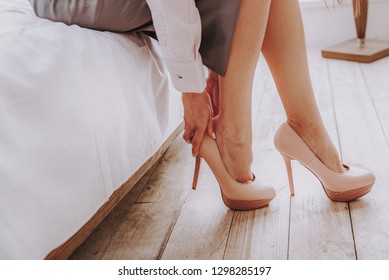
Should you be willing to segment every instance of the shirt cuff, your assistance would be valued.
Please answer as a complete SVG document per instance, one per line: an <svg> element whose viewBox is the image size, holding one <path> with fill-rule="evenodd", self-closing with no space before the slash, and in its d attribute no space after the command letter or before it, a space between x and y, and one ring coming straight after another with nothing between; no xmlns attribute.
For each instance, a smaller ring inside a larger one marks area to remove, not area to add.
<svg viewBox="0 0 389 280"><path fill-rule="evenodd" d="M174 86L178 91L185 92L189 92L202 93L206 87L206 83L203 63L200 55L199 54L194 62L186 63L171 62L167 62L167 66Z"/></svg>

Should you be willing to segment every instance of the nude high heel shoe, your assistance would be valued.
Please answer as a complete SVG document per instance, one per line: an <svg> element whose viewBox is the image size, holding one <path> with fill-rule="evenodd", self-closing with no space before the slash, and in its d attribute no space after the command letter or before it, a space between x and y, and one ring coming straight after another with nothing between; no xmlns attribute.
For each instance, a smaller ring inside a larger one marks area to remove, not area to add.
<svg viewBox="0 0 389 280"><path fill-rule="evenodd" d="M215 176L219 184L223 201L226 206L234 210L249 210L256 209L267 206L276 195L274 188L265 185L255 179L246 183L240 183L233 179L225 167L215 140L204 134L202 142L200 146L199 154L196 158L195 170L192 189L196 189L199 170L200 169L201 159L204 158Z"/></svg>
<svg viewBox="0 0 389 280"><path fill-rule="evenodd" d="M334 201L344 202L356 199L368 193L371 189L375 181L375 176L369 171L356 167L343 164L346 171L342 173L338 173L333 171L320 161L320 160L310 149L288 123L283 123L278 129L275 135L274 142L276 148L284 158L287 170L291 194L294 195L293 176L292 178L291 160L296 160L313 173L320 181L325 192L330 199Z"/></svg>

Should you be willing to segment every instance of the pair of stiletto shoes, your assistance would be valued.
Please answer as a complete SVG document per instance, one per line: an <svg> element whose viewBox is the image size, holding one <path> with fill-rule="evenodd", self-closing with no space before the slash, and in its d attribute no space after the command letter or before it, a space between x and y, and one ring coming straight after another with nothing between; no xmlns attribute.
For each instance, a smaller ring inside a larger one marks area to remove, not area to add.
<svg viewBox="0 0 389 280"><path fill-rule="evenodd" d="M371 189L375 181L375 176L369 171L353 166L343 165L346 171L342 173L337 173L328 168L310 149L288 123L283 123L276 132L274 139L274 143L276 148L284 158L287 171L291 195L294 196L294 188L291 164L291 160L296 160L314 174L320 181L325 192L331 200L343 202L354 200L368 193ZM208 163L220 186L222 198L226 206L235 210L248 210L257 209L268 205L276 195L274 188L263 183L255 178L247 183L240 183L233 179L225 167L223 162L215 140L206 135L204 135L196 161L194 177L192 188L196 189L199 170L202 157Z"/></svg>

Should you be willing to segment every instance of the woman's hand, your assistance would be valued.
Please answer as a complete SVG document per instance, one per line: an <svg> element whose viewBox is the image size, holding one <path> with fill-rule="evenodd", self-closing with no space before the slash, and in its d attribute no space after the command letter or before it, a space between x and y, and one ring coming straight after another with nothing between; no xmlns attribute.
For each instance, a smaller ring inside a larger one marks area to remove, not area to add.
<svg viewBox="0 0 389 280"><path fill-rule="evenodd" d="M192 143L192 155L197 156L202 139L205 131L213 138L215 138L213 123L213 118L212 103L208 93L205 89L203 93L182 93L182 100L184 108L184 113L185 131L183 135L183 139L188 143Z"/></svg>
<svg viewBox="0 0 389 280"><path fill-rule="evenodd" d="M219 75L213 71L209 70L209 72L208 77L206 82L207 86L206 85L206 90L209 94L212 102L213 115L214 117L218 115L220 111L220 105L219 86Z"/></svg>

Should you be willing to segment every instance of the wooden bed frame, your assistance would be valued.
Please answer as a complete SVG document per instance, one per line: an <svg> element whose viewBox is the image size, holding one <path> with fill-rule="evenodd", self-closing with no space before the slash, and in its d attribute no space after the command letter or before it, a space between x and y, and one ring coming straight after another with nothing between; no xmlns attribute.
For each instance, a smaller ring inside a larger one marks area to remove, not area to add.
<svg viewBox="0 0 389 280"><path fill-rule="evenodd" d="M154 155L147 160L126 182L113 193L109 199L95 214L91 219L68 240L60 246L49 253L45 259L52 260L61 260L68 259L71 255L88 237L93 231L124 197L131 189L146 173L158 160L164 153L175 139L183 130L183 124L182 122L161 146Z"/></svg>

